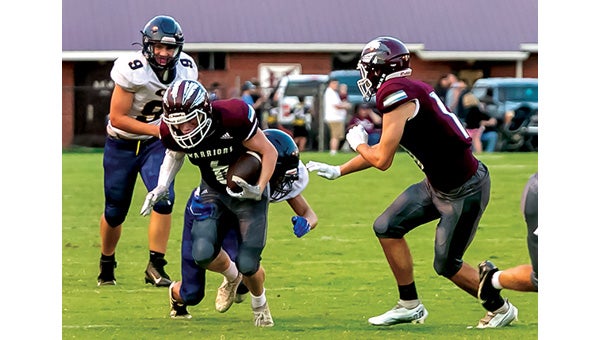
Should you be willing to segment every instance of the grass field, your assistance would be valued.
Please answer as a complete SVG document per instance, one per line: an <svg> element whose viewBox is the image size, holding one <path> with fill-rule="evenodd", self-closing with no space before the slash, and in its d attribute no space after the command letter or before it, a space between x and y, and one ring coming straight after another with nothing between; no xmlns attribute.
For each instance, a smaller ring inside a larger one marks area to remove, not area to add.
<svg viewBox="0 0 600 340"><path fill-rule="evenodd" d="M319 226L301 239L294 237L290 221L293 212L286 203L272 204L270 208L268 238L262 261L267 273L265 289L276 327L265 329L254 327L249 300L234 306L224 315L214 310L214 298L222 277L215 273L208 273L206 297L199 305L190 307L191 320L170 320L167 290L144 284L144 270L148 260L147 239L147 218L138 216L146 191L139 180L117 251L116 286L96 287L100 251L99 218L103 210L102 153L63 153L62 166L62 333L63 339L172 339L187 338L210 339L468 339L538 339L538 294L502 291L519 309L519 321L507 328L486 330L470 329L486 313L477 301L456 287L447 279L437 276L432 267L435 222L422 226L406 236L414 257L416 282L420 297L430 314L424 325L405 324L382 328L370 326L366 319L386 311L396 303L398 295L394 280L371 226L378 214L407 186L422 179L423 175L405 153L396 154L394 165L386 172L371 169L332 181L311 174L311 181L304 194L319 216ZM528 177L538 169L538 153L493 153L479 156L490 168L492 183L491 200L474 241L466 253L465 261L474 266L484 259L490 259L501 268L529 262L526 245L526 229L519 208L521 194ZM172 278L179 279L179 252L184 205L189 193L199 182L199 171L187 162L176 178L176 200L166 268ZM313 160L340 164L353 154L330 156L326 153L307 152L302 155L303 161Z"/></svg>

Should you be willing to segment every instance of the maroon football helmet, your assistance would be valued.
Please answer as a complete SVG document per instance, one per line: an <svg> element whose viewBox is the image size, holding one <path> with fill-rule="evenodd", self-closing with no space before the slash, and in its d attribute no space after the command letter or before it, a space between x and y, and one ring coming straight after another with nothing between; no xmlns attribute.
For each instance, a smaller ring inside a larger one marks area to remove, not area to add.
<svg viewBox="0 0 600 340"><path fill-rule="evenodd" d="M163 111L162 119L167 125L173 138L178 145L185 149L190 149L198 145L203 139L211 134L212 116L212 109L206 89L198 82L194 80L179 80L168 87L163 97ZM195 128L191 131L184 133L179 129L182 124L190 121L194 122Z"/></svg>
<svg viewBox="0 0 600 340"><path fill-rule="evenodd" d="M410 62L410 52L404 44L398 39L391 37L379 37L366 44L362 51L357 67L360 71L362 79L358 80L357 84L362 94L365 101L369 101L384 81L391 75L399 77L405 77L410 75L412 71L409 66Z"/></svg>

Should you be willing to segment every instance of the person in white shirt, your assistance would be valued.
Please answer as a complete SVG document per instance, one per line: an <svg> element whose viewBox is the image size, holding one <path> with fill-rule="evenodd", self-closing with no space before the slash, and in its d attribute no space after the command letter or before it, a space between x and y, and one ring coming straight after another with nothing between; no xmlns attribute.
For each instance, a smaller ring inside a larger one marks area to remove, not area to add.
<svg viewBox="0 0 600 340"><path fill-rule="evenodd" d="M347 114L347 110L350 109L350 104L341 100L338 92L339 82L336 78L331 78L329 81L328 86L325 92L324 101L324 121L328 124L330 135L330 139L329 146L331 155L335 155L339 149L340 143L345 137L345 126Z"/></svg>

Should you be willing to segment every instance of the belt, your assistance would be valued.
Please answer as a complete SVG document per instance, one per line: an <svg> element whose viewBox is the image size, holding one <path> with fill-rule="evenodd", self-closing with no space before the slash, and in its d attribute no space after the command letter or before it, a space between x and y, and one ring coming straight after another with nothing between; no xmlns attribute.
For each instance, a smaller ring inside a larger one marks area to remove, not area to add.
<svg viewBox="0 0 600 340"><path fill-rule="evenodd" d="M117 143L119 148L129 150L136 150L136 156L138 155L140 150L142 146L146 146L160 139L156 137L152 137L148 139L144 140L124 139L108 135L107 137Z"/></svg>

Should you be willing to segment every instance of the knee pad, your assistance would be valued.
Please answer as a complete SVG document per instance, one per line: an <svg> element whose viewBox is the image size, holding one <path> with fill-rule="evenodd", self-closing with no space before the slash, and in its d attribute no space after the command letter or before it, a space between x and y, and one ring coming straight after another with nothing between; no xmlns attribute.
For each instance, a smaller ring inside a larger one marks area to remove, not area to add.
<svg viewBox="0 0 600 340"><path fill-rule="evenodd" d="M112 206L107 206L105 209L104 213L104 217L106 221L110 227L114 228L120 225L125 221L127 213L127 209L125 208L118 207Z"/></svg>
<svg viewBox="0 0 600 340"><path fill-rule="evenodd" d="M236 265L241 273L245 276L249 276L253 275L258 271L260 264L261 257L258 251L240 250L236 261Z"/></svg>
<svg viewBox="0 0 600 340"><path fill-rule="evenodd" d="M166 200L162 200L156 203L153 208L154 211L160 214L171 214L173 209L174 201L174 197L169 197L169 199L170 205Z"/></svg>
<svg viewBox="0 0 600 340"><path fill-rule="evenodd" d="M216 258L217 254L215 247L212 243L205 239L198 239L193 242L192 247L192 256L196 264L204 268L209 264Z"/></svg>
<svg viewBox="0 0 600 340"><path fill-rule="evenodd" d="M446 278L449 278L455 275L459 271L462 266L462 260L437 259L437 256L434 260L434 269L438 275L442 276Z"/></svg>
<svg viewBox="0 0 600 340"><path fill-rule="evenodd" d="M389 219L383 215L380 215L375 221L373 225L373 229L375 234L378 238L402 238L407 232L400 226L396 228L390 228Z"/></svg>

